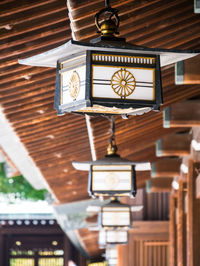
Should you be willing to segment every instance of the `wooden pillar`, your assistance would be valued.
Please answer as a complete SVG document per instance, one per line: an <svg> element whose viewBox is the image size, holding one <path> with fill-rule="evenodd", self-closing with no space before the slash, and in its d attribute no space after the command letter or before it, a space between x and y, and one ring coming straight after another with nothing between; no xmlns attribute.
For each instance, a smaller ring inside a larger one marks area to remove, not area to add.
<svg viewBox="0 0 200 266"><path fill-rule="evenodd" d="M200 168L200 163L194 162L192 161L194 160L189 160L189 168L187 181L188 193L188 199L187 226L187 237L188 241L187 248L187 266L196 266L200 265L200 199L197 199L195 195L196 189L196 177L198 176L198 172Z"/></svg>
<svg viewBox="0 0 200 266"><path fill-rule="evenodd" d="M185 199L184 184L183 180L180 180L179 183L179 188L177 194L177 207L178 211L177 228L177 265L180 266L186 266L186 223L185 204Z"/></svg>
<svg viewBox="0 0 200 266"><path fill-rule="evenodd" d="M176 200L177 200L173 193L172 195L171 193L170 198L170 224L169 228L170 242L169 250L170 258L170 266L177 266L177 245L176 238L177 240L176 223Z"/></svg>
<svg viewBox="0 0 200 266"><path fill-rule="evenodd" d="M64 236L64 240L63 238L64 246L64 266L68 266L68 262L70 261L71 257L71 253L72 247L71 249L71 244L67 236L65 234Z"/></svg>

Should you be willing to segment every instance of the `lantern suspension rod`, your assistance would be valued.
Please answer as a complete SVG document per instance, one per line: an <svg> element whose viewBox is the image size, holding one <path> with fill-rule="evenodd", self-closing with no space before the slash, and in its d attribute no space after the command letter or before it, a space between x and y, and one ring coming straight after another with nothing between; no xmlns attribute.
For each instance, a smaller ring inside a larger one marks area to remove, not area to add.
<svg viewBox="0 0 200 266"><path fill-rule="evenodd" d="M110 8L110 0L105 0L105 4L106 8Z"/></svg>
<svg viewBox="0 0 200 266"><path fill-rule="evenodd" d="M112 141L115 141L115 120L114 116L111 116L110 120L111 122L111 136L110 141L112 144Z"/></svg>

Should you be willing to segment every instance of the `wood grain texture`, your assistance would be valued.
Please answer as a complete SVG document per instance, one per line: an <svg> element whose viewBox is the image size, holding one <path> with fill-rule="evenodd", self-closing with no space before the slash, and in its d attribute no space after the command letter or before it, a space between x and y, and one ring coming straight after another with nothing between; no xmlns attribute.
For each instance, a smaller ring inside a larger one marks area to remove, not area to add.
<svg viewBox="0 0 200 266"><path fill-rule="evenodd" d="M180 266L186 266L187 264L187 256L186 249L187 251L186 232L186 222L185 205L184 207L185 201L185 194L184 189L185 185L183 181L181 179L179 182L179 189L177 192L177 209L178 213L177 222L177 265Z"/></svg>
<svg viewBox="0 0 200 266"><path fill-rule="evenodd" d="M200 167L200 163L196 161L196 163L191 160L189 160L189 168L187 184L188 192L188 206L187 211L188 209L187 216L187 237L188 241L187 260L187 265L189 266L193 266L200 265L200 258L199 254L200 244L200 226L199 228L200 220L200 199L196 199L195 194L195 192L196 178L198 174L198 170Z"/></svg>
<svg viewBox="0 0 200 266"><path fill-rule="evenodd" d="M177 200L173 193L172 195L171 193L170 198L170 214L169 231L169 236L170 240L169 247L169 265L172 266L177 266L177 233L176 218L176 214Z"/></svg>

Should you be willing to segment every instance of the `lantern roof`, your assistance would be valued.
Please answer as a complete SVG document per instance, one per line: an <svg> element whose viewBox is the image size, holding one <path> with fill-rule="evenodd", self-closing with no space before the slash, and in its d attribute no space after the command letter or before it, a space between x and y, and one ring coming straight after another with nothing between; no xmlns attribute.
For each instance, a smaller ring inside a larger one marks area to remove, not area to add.
<svg viewBox="0 0 200 266"><path fill-rule="evenodd" d="M66 43L60 46L40 54L24 59L20 59L19 62L21 64L34 66L45 67L56 67L58 60L69 56L76 55L77 53L86 52L87 50L94 51L96 50L104 52L109 52L137 54L141 54L160 55L161 66L165 66L183 60L193 57L199 54L200 50L184 50L168 49L152 48L148 48L143 46L139 46L133 45L124 41L108 41L92 42L88 43L76 41L72 39Z"/></svg>
<svg viewBox="0 0 200 266"><path fill-rule="evenodd" d="M127 204L122 203L116 198L115 198L113 199L108 203L105 204L101 206L101 209L105 207L106 207L110 208L108 207L115 208L122 207L126 208L126 207L130 208L131 211L131 206Z"/></svg>
<svg viewBox="0 0 200 266"><path fill-rule="evenodd" d="M81 162L73 161L72 164L76 170L89 171L91 165L125 165L123 164L135 165L135 169L138 171L151 170L151 164L148 162L133 162L127 159L119 157L121 156L117 154L113 154L111 155L107 155L103 158L98 160L92 161L85 161Z"/></svg>

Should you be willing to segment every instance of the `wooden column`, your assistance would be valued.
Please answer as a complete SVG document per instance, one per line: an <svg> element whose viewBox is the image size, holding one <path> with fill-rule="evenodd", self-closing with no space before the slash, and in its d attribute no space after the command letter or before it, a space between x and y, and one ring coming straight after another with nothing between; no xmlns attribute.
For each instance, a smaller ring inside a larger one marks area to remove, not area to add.
<svg viewBox="0 0 200 266"><path fill-rule="evenodd" d="M177 200L174 194L171 194L170 197L170 221L169 228L170 244L169 248L170 260L170 266L177 266L177 240L176 242L177 237L176 224L176 202Z"/></svg>
<svg viewBox="0 0 200 266"><path fill-rule="evenodd" d="M194 162L191 160L189 160L188 183L188 200L187 227L187 240L188 238L187 253L188 257L187 258L187 266L196 266L200 265L200 199L195 198L196 186L196 178L198 174L198 172L200 168L200 163Z"/></svg>
<svg viewBox="0 0 200 266"><path fill-rule="evenodd" d="M180 266L186 266L186 223L185 204L185 199L184 184L183 180L180 180L179 183L179 188L177 194L177 207L178 211L177 228L177 265Z"/></svg>
<svg viewBox="0 0 200 266"><path fill-rule="evenodd" d="M63 242L64 244L64 266L68 266L68 262L70 261L71 257L72 248L71 245L72 245L69 241L68 237L65 235L64 236Z"/></svg>

